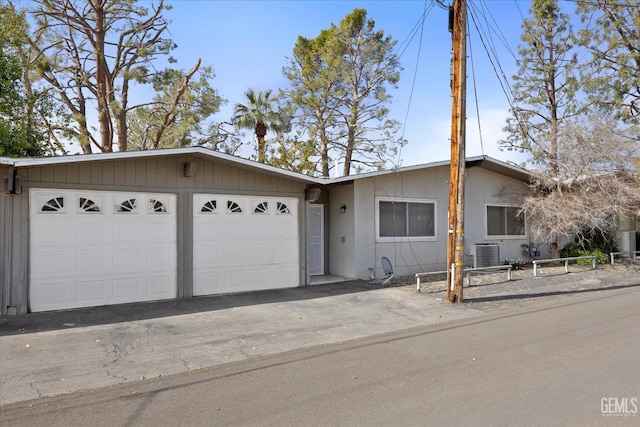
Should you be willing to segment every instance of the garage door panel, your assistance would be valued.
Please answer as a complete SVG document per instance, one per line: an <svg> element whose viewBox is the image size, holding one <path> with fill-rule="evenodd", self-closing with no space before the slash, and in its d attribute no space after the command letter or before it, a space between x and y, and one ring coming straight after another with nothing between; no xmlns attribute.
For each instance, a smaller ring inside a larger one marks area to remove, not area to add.
<svg viewBox="0 0 640 427"><path fill-rule="evenodd" d="M273 268L259 268L257 267L250 270L249 274L251 275L250 283L252 284L254 290L259 290L270 289L271 285L274 281L274 275Z"/></svg>
<svg viewBox="0 0 640 427"><path fill-rule="evenodd" d="M75 285L76 302L81 306L102 305L108 300L108 296L106 294L106 285L105 280L78 280Z"/></svg>
<svg viewBox="0 0 640 427"><path fill-rule="evenodd" d="M264 240L270 241L274 239L275 233L273 225L273 218L269 218L265 219L264 217L260 218L253 217L253 221L249 225L249 237L259 241Z"/></svg>
<svg viewBox="0 0 640 427"><path fill-rule="evenodd" d="M274 263L279 264L289 264L291 259L297 258L298 247L296 242L284 242L276 246L273 251L274 257Z"/></svg>
<svg viewBox="0 0 640 427"><path fill-rule="evenodd" d="M297 277L298 273L296 269L292 268L283 267L281 268L275 268L275 276L276 276L275 280L289 287L293 287L297 281Z"/></svg>
<svg viewBox="0 0 640 427"><path fill-rule="evenodd" d="M164 218L161 220L154 220L156 219L148 220L145 224L145 238L147 241L160 242L174 242L176 239L175 230L167 230L166 224L166 220Z"/></svg>
<svg viewBox="0 0 640 427"><path fill-rule="evenodd" d="M138 299L140 293L138 290L138 283L139 281L137 277L122 277L120 278L114 278L112 281L112 299L120 303L123 302L132 302Z"/></svg>
<svg viewBox="0 0 640 427"><path fill-rule="evenodd" d="M157 246L152 248L147 248L146 253L146 264L147 268L151 271L163 271L167 269L167 266L171 265L172 258L174 257L173 248L171 247L161 247Z"/></svg>
<svg viewBox="0 0 640 427"><path fill-rule="evenodd" d="M78 219L75 228L75 242L80 243L91 243L100 244L109 238L109 227L106 226L104 216L100 216L99 218L85 219Z"/></svg>
<svg viewBox="0 0 640 427"><path fill-rule="evenodd" d="M245 241L250 238L250 234L246 228L247 222L245 217L239 218L235 215L226 215L222 218L216 220L224 221L223 234L223 238L228 241Z"/></svg>
<svg viewBox="0 0 640 427"><path fill-rule="evenodd" d="M295 239L297 234L297 229L293 228L289 221L279 219L275 224L275 228L274 226L276 237L279 239Z"/></svg>
<svg viewBox="0 0 640 427"><path fill-rule="evenodd" d="M177 294L177 253L175 195L159 195L144 193L86 192L79 190L30 190L30 301L32 311L39 311L171 298L175 298ZM64 206L55 211L48 204L46 211L37 205L42 200L50 201L53 196L57 197L56 203Z"/></svg>
<svg viewBox="0 0 640 427"><path fill-rule="evenodd" d="M223 289L227 292L232 292L240 290L246 290L249 285L250 287L250 278L246 269L237 269L235 270L228 270L224 271L224 278Z"/></svg>
<svg viewBox="0 0 640 427"><path fill-rule="evenodd" d="M100 274L104 272L106 268L103 250L81 250L75 253L75 272L80 273L87 273Z"/></svg>
<svg viewBox="0 0 640 427"><path fill-rule="evenodd" d="M146 284L145 294L155 300L155 297L162 298L162 296L172 292L174 292L174 297L176 297L174 289L172 289L173 281L172 277L167 275L158 275L154 276L147 276L145 280Z"/></svg>
<svg viewBox="0 0 640 427"><path fill-rule="evenodd" d="M114 242L136 242L142 239L142 234L139 229L145 225L140 224L140 220L135 221L138 216L130 215L129 218L119 218L112 222L112 236L111 240Z"/></svg>
<svg viewBox="0 0 640 427"><path fill-rule="evenodd" d="M224 281L220 270L199 269L201 270L194 271L194 290L193 288L194 295L206 295L211 293L209 289L222 289L223 287Z"/></svg>
<svg viewBox="0 0 640 427"><path fill-rule="evenodd" d="M69 254L63 251L55 250L48 251L46 250L41 250L32 253L32 266L33 264L33 258L37 258L40 268L36 270L32 270L30 276L32 278L62 277L66 275L68 270L73 267L73 263L72 254Z"/></svg>
<svg viewBox="0 0 640 427"><path fill-rule="evenodd" d="M31 306L42 307L46 310L50 310L66 308L72 308L67 303L72 300L75 301L75 283L68 283L68 281L59 281L49 280L46 286L40 288L38 293L31 295Z"/></svg>
<svg viewBox="0 0 640 427"><path fill-rule="evenodd" d="M111 252L112 265L114 269L121 271L124 270L130 271L131 270L135 271L136 267L141 264L139 260L139 250L133 246L128 248L124 248L112 249Z"/></svg>
<svg viewBox="0 0 640 427"><path fill-rule="evenodd" d="M199 235L208 236L208 238L213 238L221 235L219 222L216 218L219 216L210 214L198 216L194 219L194 234Z"/></svg>
<svg viewBox="0 0 640 427"><path fill-rule="evenodd" d="M209 244L207 245L202 245L199 251L194 254L193 262L194 266L194 271L200 268L207 266L213 266L224 265L218 252L218 247L215 245Z"/></svg>
<svg viewBox="0 0 640 427"><path fill-rule="evenodd" d="M283 197L258 197L234 195L196 194L194 198L194 256L193 260L194 276L194 295L203 295L298 286L299 246L297 208L298 199ZM277 269L288 270L285 274L277 273ZM284 277L285 281L279 281L277 277ZM242 210L232 211L236 207Z"/></svg>
<svg viewBox="0 0 640 427"><path fill-rule="evenodd" d="M250 246L251 255L247 261L247 265L268 265L273 264L274 260L274 244L270 243L256 243Z"/></svg>
<svg viewBox="0 0 640 427"><path fill-rule="evenodd" d="M251 262L247 258L245 251L246 247L247 246L236 243L231 244L227 244L225 248L226 249L223 254L223 258L226 265L233 267L234 266L240 266L244 265L248 262Z"/></svg>
<svg viewBox="0 0 640 427"><path fill-rule="evenodd" d="M70 224L66 224L59 219L53 219L49 218L32 225L30 232L31 242L44 244L49 243L58 244L61 242L71 242L75 233L74 229Z"/></svg>

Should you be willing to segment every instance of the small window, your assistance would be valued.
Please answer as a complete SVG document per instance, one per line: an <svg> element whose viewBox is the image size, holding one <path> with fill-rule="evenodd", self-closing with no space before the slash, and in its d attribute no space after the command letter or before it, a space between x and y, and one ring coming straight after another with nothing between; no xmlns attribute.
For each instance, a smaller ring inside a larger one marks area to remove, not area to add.
<svg viewBox="0 0 640 427"><path fill-rule="evenodd" d="M166 213L167 211L165 205L161 202L155 199L149 199L149 212L156 213Z"/></svg>
<svg viewBox="0 0 640 427"><path fill-rule="evenodd" d="M41 212L58 212L63 210L64 206L64 198L62 197L57 197L51 199L44 204L41 209Z"/></svg>
<svg viewBox="0 0 640 427"><path fill-rule="evenodd" d="M131 212L135 212L136 210L136 199L128 199L116 205L116 212L120 212L124 213Z"/></svg>
<svg viewBox="0 0 640 427"><path fill-rule="evenodd" d="M201 212L208 213L215 213L217 210L217 202L216 200L212 200L207 202L202 206L201 211Z"/></svg>
<svg viewBox="0 0 640 427"><path fill-rule="evenodd" d="M280 214L291 214L291 212L287 205L281 202L277 202L277 213Z"/></svg>
<svg viewBox="0 0 640 427"><path fill-rule="evenodd" d="M264 201L257 204L254 210L254 213L260 214L264 214L268 213L268 202Z"/></svg>
<svg viewBox="0 0 640 427"><path fill-rule="evenodd" d="M526 230L524 218L519 213L521 209L520 207L507 206L487 206L486 215L486 228L488 236L524 236Z"/></svg>
<svg viewBox="0 0 640 427"><path fill-rule="evenodd" d="M237 202L229 200L228 202L227 200L227 213L242 213L242 210L240 206Z"/></svg>
<svg viewBox="0 0 640 427"><path fill-rule="evenodd" d="M100 212L101 210L98 204L96 203L92 200L87 198L81 197L79 199L79 208L81 212Z"/></svg>

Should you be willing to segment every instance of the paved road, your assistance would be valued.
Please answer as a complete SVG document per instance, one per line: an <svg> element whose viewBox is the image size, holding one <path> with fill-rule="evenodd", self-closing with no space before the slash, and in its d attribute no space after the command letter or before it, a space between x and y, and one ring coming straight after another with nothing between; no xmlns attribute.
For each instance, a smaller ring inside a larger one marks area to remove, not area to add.
<svg viewBox="0 0 640 427"><path fill-rule="evenodd" d="M150 380L119 385L2 407L2 424L14 426L31 425L141 425L225 425L240 426L361 425L402 426L407 425L552 426L640 425L640 387L640 288L631 287L579 295L552 305L531 307L508 313L503 312L389 333L343 343L313 347Z"/></svg>

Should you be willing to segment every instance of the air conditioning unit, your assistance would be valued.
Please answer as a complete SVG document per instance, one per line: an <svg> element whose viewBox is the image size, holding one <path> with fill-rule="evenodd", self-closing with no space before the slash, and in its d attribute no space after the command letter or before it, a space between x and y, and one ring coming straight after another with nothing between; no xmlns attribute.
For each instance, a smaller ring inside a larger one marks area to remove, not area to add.
<svg viewBox="0 0 640 427"><path fill-rule="evenodd" d="M483 267L496 266L501 265L499 251L499 245L496 243L484 243L482 244L475 244L474 268Z"/></svg>

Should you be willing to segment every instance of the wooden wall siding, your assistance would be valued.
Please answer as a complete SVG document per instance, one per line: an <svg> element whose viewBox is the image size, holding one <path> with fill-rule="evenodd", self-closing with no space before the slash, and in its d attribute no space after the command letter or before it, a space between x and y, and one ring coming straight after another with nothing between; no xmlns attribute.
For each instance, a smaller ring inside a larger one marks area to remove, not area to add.
<svg viewBox="0 0 640 427"><path fill-rule="evenodd" d="M26 281L27 275L26 271L27 265L27 242L22 239L27 234L28 198L18 195L0 194L0 277L0 297L1 303L0 314L6 315L8 306L17 307L17 314L24 314L27 310L27 290Z"/></svg>
<svg viewBox="0 0 640 427"><path fill-rule="evenodd" d="M8 220L7 215L8 195L4 193L4 188L0 193L0 315L3 315L6 308L5 299L5 285L9 271L7 266L8 266L7 254L8 252L6 237L9 231L10 223ZM6 168L0 167L0 176L5 177L8 170Z"/></svg>
<svg viewBox="0 0 640 427"><path fill-rule="evenodd" d="M79 165L77 164L68 164L66 168L66 182L79 182Z"/></svg>
<svg viewBox="0 0 640 427"><path fill-rule="evenodd" d="M299 194L304 191L305 184L277 176L210 160L198 159L195 177L184 177L184 164L194 160L183 156L172 156L144 159L132 159L116 161L76 163L61 165L22 168L18 171L23 178L23 183L29 183L33 187L40 183L56 186L54 184L89 186L102 190L115 189L125 187L138 190L150 189L154 191L188 189L194 189L198 191L255 192Z"/></svg>

